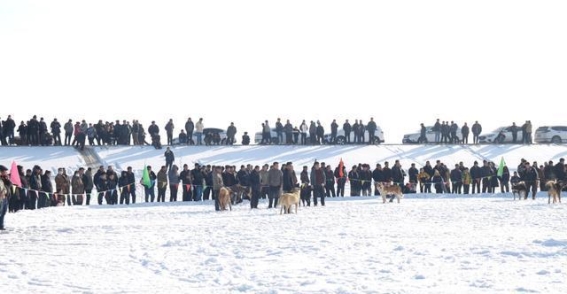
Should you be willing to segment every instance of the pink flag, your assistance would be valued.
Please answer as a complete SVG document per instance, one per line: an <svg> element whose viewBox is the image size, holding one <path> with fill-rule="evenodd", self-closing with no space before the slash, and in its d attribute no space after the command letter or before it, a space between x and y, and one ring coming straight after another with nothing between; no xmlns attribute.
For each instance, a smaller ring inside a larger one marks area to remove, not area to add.
<svg viewBox="0 0 567 294"><path fill-rule="evenodd" d="M21 181L15 160L14 162L13 160L10 172L10 179L13 185L20 187L22 186Z"/></svg>

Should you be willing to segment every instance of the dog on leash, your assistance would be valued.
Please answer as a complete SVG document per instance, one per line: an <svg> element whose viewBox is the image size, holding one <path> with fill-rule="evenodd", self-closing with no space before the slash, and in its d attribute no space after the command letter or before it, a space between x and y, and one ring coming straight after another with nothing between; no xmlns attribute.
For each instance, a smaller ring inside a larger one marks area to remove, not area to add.
<svg viewBox="0 0 567 294"><path fill-rule="evenodd" d="M557 180L551 180L553 181L549 181L546 183L546 187L548 190L548 204L551 204L551 200L553 199L553 203L557 203L557 202L561 203L561 193L562 187L561 183L556 181Z"/></svg>
<svg viewBox="0 0 567 294"><path fill-rule="evenodd" d="M243 186L239 184L237 184L232 186L228 187L231 192L231 196L232 202L233 204L237 204L242 202L244 198L245 199L251 200L251 195L252 195L251 191L251 187L247 186Z"/></svg>
<svg viewBox="0 0 567 294"><path fill-rule="evenodd" d="M300 198L300 193L301 189L299 188L294 188L293 192L289 193L283 193L279 198L279 204L281 205L280 214L285 213L290 213L290 211L293 204L295 207L295 213L297 214Z"/></svg>
<svg viewBox="0 0 567 294"><path fill-rule="evenodd" d="M521 181L515 184L512 184L512 190L513 196L515 201L516 197L517 194L518 196L518 200L521 200L527 197L527 192L528 194L527 187L524 181Z"/></svg>
<svg viewBox="0 0 567 294"><path fill-rule="evenodd" d="M382 197L383 201L383 203L385 203L388 195L394 196L397 198L397 202L400 203L401 198L403 198L402 188L398 185L389 185L387 186L383 183L378 183L377 186L379 192ZM393 197L391 201L392 202L393 201Z"/></svg>
<svg viewBox="0 0 567 294"><path fill-rule="evenodd" d="M229 188L223 187L221 187L219 191L218 199L219 205L220 210L227 210L227 206L231 211L231 196L232 192Z"/></svg>

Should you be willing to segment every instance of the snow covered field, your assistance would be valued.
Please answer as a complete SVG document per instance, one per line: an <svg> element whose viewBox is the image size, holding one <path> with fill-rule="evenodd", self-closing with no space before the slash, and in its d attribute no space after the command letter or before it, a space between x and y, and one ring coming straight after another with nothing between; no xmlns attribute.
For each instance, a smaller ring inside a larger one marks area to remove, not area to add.
<svg viewBox="0 0 567 294"><path fill-rule="evenodd" d="M215 212L212 202L192 203L139 204L130 206L57 207L34 211L22 211L6 216L7 233L0 233L0 293L225 293L234 292L257 293L503 293L518 292L567 293L567 209L565 204L549 205L541 192L537 201L511 201L511 195L500 194L471 197L447 195L407 195L401 204L383 204L376 198L327 199L327 207L300 208L298 215L279 215L277 210L268 210L264 199L260 204L261 210L250 211L247 201L228 212ZM262 164L277 161L293 161L298 171L301 165L311 165L315 159L336 165L342 157L347 167L360 162L373 163L401 159L406 170L413 161L419 167L427 160L441 160L449 165L461 161L470 166L474 160L488 159L497 162L502 156L513 171L521 157L533 161L557 160L567 155L567 146L410 146L385 145L381 146L328 146L294 147L287 146L175 147L176 164L200 162L210 164ZM1 148L0 163L9 166L13 160L29 169L36 164L54 170L59 166L74 170L84 165L84 160L74 149L58 147ZM96 148L102 164L116 166L118 171L132 165L139 172L144 164L163 165L163 151L147 147Z"/></svg>
<svg viewBox="0 0 567 294"><path fill-rule="evenodd" d="M215 212L211 202L194 203L139 204L128 207L124 206L59 207L9 214L6 220L9 231L0 235L0 288L3 293L226 293L233 292L256 293L509 293L513 292L562 293L567 292L567 210L565 204L550 205L541 197L535 201L514 201L502 195L470 197L409 195L399 204L383 204L376 198L328 199L327 206L300 208L298 215L278 215L279 211L265 209L267 203L261 202L262 209L250 211L247 201L235 207L233 211Z"/></svg>

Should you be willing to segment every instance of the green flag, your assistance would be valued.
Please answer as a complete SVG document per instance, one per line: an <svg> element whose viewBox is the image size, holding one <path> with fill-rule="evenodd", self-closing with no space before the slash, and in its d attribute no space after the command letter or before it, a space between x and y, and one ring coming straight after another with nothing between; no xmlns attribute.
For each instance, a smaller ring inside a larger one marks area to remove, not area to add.
<svg viewBox="0 0 567 294"><path fill-rule="evenodd" d="M149 172L148 171L147 166L144 166L142 181L142 184L147 187L151 187L151 181L149 176Z"/></svg>
<svg viewBox="0 0 567 294"><path fill-rule="evenodd" d="M502 177L504 169L504 167L506 164L502 156L498 169L497 174L498 177Z"/></svg>

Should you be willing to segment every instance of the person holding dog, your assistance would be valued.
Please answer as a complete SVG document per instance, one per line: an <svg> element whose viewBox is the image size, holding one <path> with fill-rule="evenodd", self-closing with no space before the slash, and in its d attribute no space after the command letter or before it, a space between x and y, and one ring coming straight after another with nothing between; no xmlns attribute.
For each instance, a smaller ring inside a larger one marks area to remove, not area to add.
<svg viewBox="0 0 567 294"><path fill-rule="evenodd" d="M216 211L220 211L219 199L218 195L221 188L224 187L223 179L220 166L215 166L213 172L212 171L213 189L213 197L215 200L215 209Z"/></svg>

